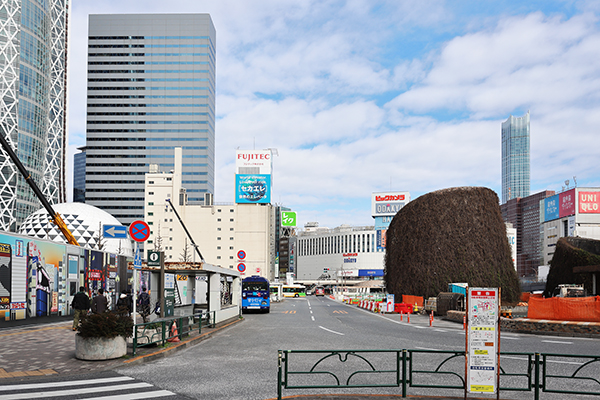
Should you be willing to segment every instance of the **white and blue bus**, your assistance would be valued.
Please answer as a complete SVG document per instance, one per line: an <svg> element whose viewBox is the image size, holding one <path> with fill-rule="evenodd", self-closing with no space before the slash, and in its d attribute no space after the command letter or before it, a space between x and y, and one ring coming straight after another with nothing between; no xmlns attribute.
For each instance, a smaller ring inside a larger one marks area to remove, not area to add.
<svg viewBox="0 0 600 400"><path fill-rule="evenodd" d="M270 313L270 294L269 281L263 277L257 276L249 276L251 277L244 278L242 282L242 312L250 310L258 310Z"/></svg>

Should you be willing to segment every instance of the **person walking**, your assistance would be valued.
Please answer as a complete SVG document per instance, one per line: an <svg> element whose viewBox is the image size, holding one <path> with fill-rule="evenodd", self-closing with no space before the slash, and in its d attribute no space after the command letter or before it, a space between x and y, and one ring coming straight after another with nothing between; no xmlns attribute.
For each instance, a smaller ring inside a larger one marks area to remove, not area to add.
<svg viewBox="0 0 600 400"><path fill-rule="evenodd" d="M132 311L133 302L131 296L127 290L122 290L122 291L119 298L117 302L117 310L125 310L128 314L128 316L130 316Z"/></svg>
<svg viewBox="0 0 600 400"><path fill-rule="evenodd" d="M142 292L139 297L137 303L138 308L139 306L139 312L142 317L144 323L146 323L147 319L150 314L150 297L148 293L146 292L146 288L144 285L142 288Z"/></svg>
<svg viewBox="0 0 600 400"><path fill-rule="evenodd" d="M108 302L105 296L104 295L104 291L102 288L98 290L98 294L94 297L92 301L91 308L92 312L96 314L100 314L106 311L107 309Z"/></svg>
<svg viewBox="0 0 600 400"><path fill-rule="evenodd" d="M90 307L90 302L89 298L85 292L85 287L81 286L78 292L74 295L73 300L71 306L74 310L74 318L72 330L76 331L81 319L81 317L87 313Z"/></svg>

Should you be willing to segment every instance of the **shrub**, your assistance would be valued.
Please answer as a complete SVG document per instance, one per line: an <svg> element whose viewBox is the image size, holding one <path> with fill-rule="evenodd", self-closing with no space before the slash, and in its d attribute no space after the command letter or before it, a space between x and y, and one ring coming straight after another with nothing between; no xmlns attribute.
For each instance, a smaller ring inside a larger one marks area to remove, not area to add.
<svg viewBox="0 0 600 400"><path fill-rule="evenodd" d="M108 338L113 338L117 336L130 337L132 336L134 323L132 318L123 313L107 312L99 314L90 314L82 318L81 323L78 328L78 334L85 338L101 337Z"/></svg>

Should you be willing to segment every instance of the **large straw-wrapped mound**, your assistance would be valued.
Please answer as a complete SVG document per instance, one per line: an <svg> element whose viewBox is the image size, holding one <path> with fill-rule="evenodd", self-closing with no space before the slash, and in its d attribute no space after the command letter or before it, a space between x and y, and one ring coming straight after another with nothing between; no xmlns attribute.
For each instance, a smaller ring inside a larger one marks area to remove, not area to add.
<svg viewBox="0 0 600 400"><path fill-rule="evenodd" d="M502 287L502 301L510 303L517 302L520 296L520 287L518 278L512 262L505 224L502 218L497 195L491 189L479 187L463 187L446 189L426 194L410 202L398 212L392 221L387 232L385 279L388 292L397 295L406 294L430 297L448 291L448 282L467 282L470 287Z"/></svg>
<svg viewBox="0 0 600 400"><path fill-rule="evenodd" d="M593 294L593 281L592 272L574 273L574 267L591 267L600 265L600 241L586 238L562 237L557 243L554 255L550 263L550 268L544 293L545 297L550 297L558 284L582 284L589 294Z"/></svg>

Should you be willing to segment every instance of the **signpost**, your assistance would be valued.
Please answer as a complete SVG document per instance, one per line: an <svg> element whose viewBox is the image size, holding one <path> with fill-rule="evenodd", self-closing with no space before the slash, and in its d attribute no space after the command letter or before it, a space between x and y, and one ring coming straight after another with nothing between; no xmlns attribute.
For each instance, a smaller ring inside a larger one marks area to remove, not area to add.
<svg viewBox="0 0 600 400"><path fill-rule="evenodd" d="M142 261L139 249L139 243L147 240L150 234L150 227L143 221L137 220L131 223L128 230L131 238L136 241L136 245L134 261L133 295L133 305L134 327L134 337L135 335L135 326L137 295L137 282L139 278L139 271L141 271L142 265Z"/></svg>
<svg viewBox="0 0 600 400"><path fill-rule="evenodd" d="M499 379L499 310L500 288L468 288L467 311L466 360L466 388L469 393L498 393Z"/></svg>

